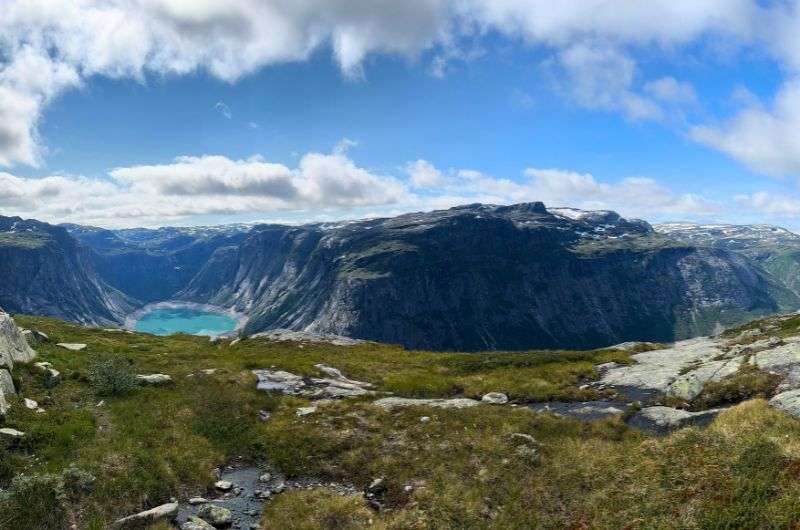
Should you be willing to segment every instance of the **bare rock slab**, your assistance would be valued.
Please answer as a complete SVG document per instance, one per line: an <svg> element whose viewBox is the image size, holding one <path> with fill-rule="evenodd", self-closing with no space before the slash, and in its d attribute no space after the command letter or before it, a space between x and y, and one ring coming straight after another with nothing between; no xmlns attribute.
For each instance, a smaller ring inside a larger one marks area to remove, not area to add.
<svg viewBox="0 0 800 530"><path fill-rule="evenodd" d="M377 400L372 404L390 410L401 408L419 406L423 406L446 409L462 409L477 406L481 402L467 398L439 399L421 399L394 397L390 397Z"/></svg>
<svg viewBox="0 0 800 530"><path fill-rule="evenodd" d="M662 406L646 407L634 414L628 422L630 426L652 434L663 435L678 429L689 426L704 426L710 423L723 409L713 409L705 411L693 412Z"/></svg>

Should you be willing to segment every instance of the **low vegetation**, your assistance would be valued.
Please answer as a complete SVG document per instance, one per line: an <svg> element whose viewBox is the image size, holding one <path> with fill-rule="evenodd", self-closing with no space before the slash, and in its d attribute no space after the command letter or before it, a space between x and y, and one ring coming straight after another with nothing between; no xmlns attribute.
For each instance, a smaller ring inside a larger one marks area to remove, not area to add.
<svg viewBox="0 0 800 530"><path fill-rule="evenodd" d="M105 529L114 519L167 501L205 493L214 480L214 469L233 459L268 463L290 476L351 484L360 490L381 476L385 480L377 511L360 495L341 495L324 487L284 492L268 503L262 523L263 529L618 528L789 528L800 520L800 423L754 399L723 412L707 430L686 429L664 438L652 438L630 429L618 418L586 423L531 412L521 405L528 400L571 400L598 396L578 386L593 374L594 363L630 361L623 351L452 354L409 352L390 346L368 344L351 347L246 340L236 345L183 335L164 337L87 329L49 319L17 317L19 324L46 332L54 340L38 347L40 356L63 374L62 384L46 389L38 371L21 365L16 371L23 395L38 401L47 412L37 413L15 401L4 425L28 433L24 440L0 448L0 528ZM257 390L251 369L274 367L319 376L314 364L322 362L339 368L349 377L374 383L378 391L418 397L478 396L489 391L505 391L519 406L484 406L460 410L417 408L388 411L372 405L369 397L321 404L315 413L300 417L295 411L309 402L298 398L271 396ZM176 383L167 387L126 389L131 373L169 373ZM83 342L90 346L80 353L57 348L54 342ZM258 411L271 411L270 420L261 422Z"/></svg>

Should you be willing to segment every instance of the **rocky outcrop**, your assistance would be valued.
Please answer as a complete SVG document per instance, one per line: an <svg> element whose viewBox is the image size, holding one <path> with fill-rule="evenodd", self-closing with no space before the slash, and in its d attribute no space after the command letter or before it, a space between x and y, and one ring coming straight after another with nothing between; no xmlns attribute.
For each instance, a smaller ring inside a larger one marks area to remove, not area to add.
<svg viewBox="0 0 800 530"><path fill-rule="evenodd" d="M136 306L137 302L111 287L99 277L92 263L89 249L79 244L64 228L32 220L0 216L0 305L9 312L49 316L72 321L87 325L118 323Z"/></svg>
<svg viewBox="0 0 800 530"><path fill-rule="evenodd" d="M16 391L11 374L15 363L29 363L35 359L36 353L30 346L21 331L9 315L0 309L0 418L6 414L9 406L6 396L13 395Z"/></svg>
<svg viewBox="0 0 800 530"><path fill-rule="evenodd" d="M446 409L458 409L474 407L480 404L480 402L469 398L435 399L421 399L394 397L387 397L375 401L373 404L379 407L390 410L400 408L415 407L419 406Z"/></svg>
<svg viewBox="0 0 800 530"><path fill-rule="evenodd" d="M252 370L258 379L257 388L264 391L274 392L313 399L330 399L363 396L370 392L371 384L346 378L338 369L317 363L316 368L329 377L323 378L306 377L279 370Z"/></svg>
<svg viewBox="0 0 800 530"><path fill-rule="evenodd" d="M628 420L628 424L633 427L656 435L665 435L674 430L688 426L704 426L711 422L722 409L713 409L704 411L694 412L662 406L656 406L643 409L637 412Z"/></svg>
<svg viewBox="0 0 800 530"><path fill-rule="evenodd" d="M253 334L249 338L260 339L277 342L314 343L326 343L339 346L352 346L364 343L365 341L328 333L316 333L305 331L296 331L284 329L277 329Z"/></svg>

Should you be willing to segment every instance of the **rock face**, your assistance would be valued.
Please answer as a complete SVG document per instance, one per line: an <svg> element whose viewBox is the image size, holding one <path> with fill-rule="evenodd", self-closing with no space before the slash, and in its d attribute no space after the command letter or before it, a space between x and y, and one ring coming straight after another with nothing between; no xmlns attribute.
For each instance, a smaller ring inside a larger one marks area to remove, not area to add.
<svg viewBox="0 0 800 530"><path fill-rule="evenodd" d="M97 275L91 260L91 251L79 244L64 228L32 220L23 220L17 217L0 217L0 285L0 305L10 312L50 316L89 325L96 325L121 322L124 317L136 305L135 301L112 288Z"/></svg>
<svg viewBox="0 0 800 530"><path fill-rule="evenodd" d="M346 378L338 369L318 363L315 367L330 377L324 378L306 377L279 370L252 370L258 379L257 388L260 390L304 397L309 399L340 398L361 396L370 392L371 384Z"/></svg>
<svg viewBox="0 0 800 530"><path fill-rule="evenodd" d="M292 227L271 225L254 227L242 244L217 251L180 294L183 299L237 308L250 316L247 333L279 328L334 334L425 349L464 350L548 348L593 348L630 340L671 341L710 332L715 326L742 322L752 317L800 307L800 298L748 258L734 251L677 243L655 233L646 222L625 220L612 212L548 211L540 202L506 207L472 205L440 211L349 223Z"/></svg>
<svg viewBox="0 0 800 530"><path fill-rule="evenodd" d="M315 343L327 343L340 346L351 346L364 343L365 341L328 333L316 333L305 331L296 331L284 329L277 329L253 334L250 338L259 338L271 341L279 342L283 341Z"/></svg>
<svg viewBox="0 0 800 530"><path fill-rule="evenodd" d="M11 317L0 308L0 418L6 414L9 406L6 396L15 394L16 392L11 374L15 363L29 363L35 359L36 353L30 346L21 331L16 325Z"/></svg>
<svg viewBox="0 0 800 530"><path fill-rule="evenodd" d="M49 294L38 307L28 303L27 311L79 320L113 320L117 305L109 286L140 302L170 299L212 304L236 310L250 316L245 335L279 329L269 337L279 341L299 331L301 340L339 336L401 344L412 349L460 350L555 348L583 349L636 340L670 342L709 333L717 327L741 323L754 317L800 308L800 238L796 238L797 260L770 248L787 244L787 237L755 238L758 244L717 244L716 238L688 238L679 230L656 232L644 221L623 219L612 211L588 212L566 208L547 209L541 202L508 206L474 205L385 219L297 226L263 225L244 227L139 229L113 231L68 225L70 234L92 249L68 271L87 271L84 276L103 280L67 299L47 282Z"/></svg>

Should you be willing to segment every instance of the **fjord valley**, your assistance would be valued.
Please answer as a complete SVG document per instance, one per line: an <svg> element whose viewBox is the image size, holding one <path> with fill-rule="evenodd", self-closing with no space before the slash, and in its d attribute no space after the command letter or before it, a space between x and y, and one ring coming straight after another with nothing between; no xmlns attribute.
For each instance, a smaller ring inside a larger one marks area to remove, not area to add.
<svg viewBox="0 0 800 530"><path fill-rule="evenodd" d="M797 278L800 237L778 229L741 226L717 231L691 225L651 225L641 220L628 220L612 212L549 208L540 202L508 206L468 205L437 211L349 222L300 225L237 225L220 227L110 230L72 225L58 227L17 219L5 219L1 248L9 282L0 294L0 305L13 312L51 316L88 324L123 324L127 315L150 303L167 301L206 304L245 315L244 335L275 329L328 333L431 350L515 350L535 348L595 348L632 340L667 342L701 335L757 317L800 308ZM80 296L70 296L60 282L80 290ZM66 256L71 266L58 266Z"/></svg>

